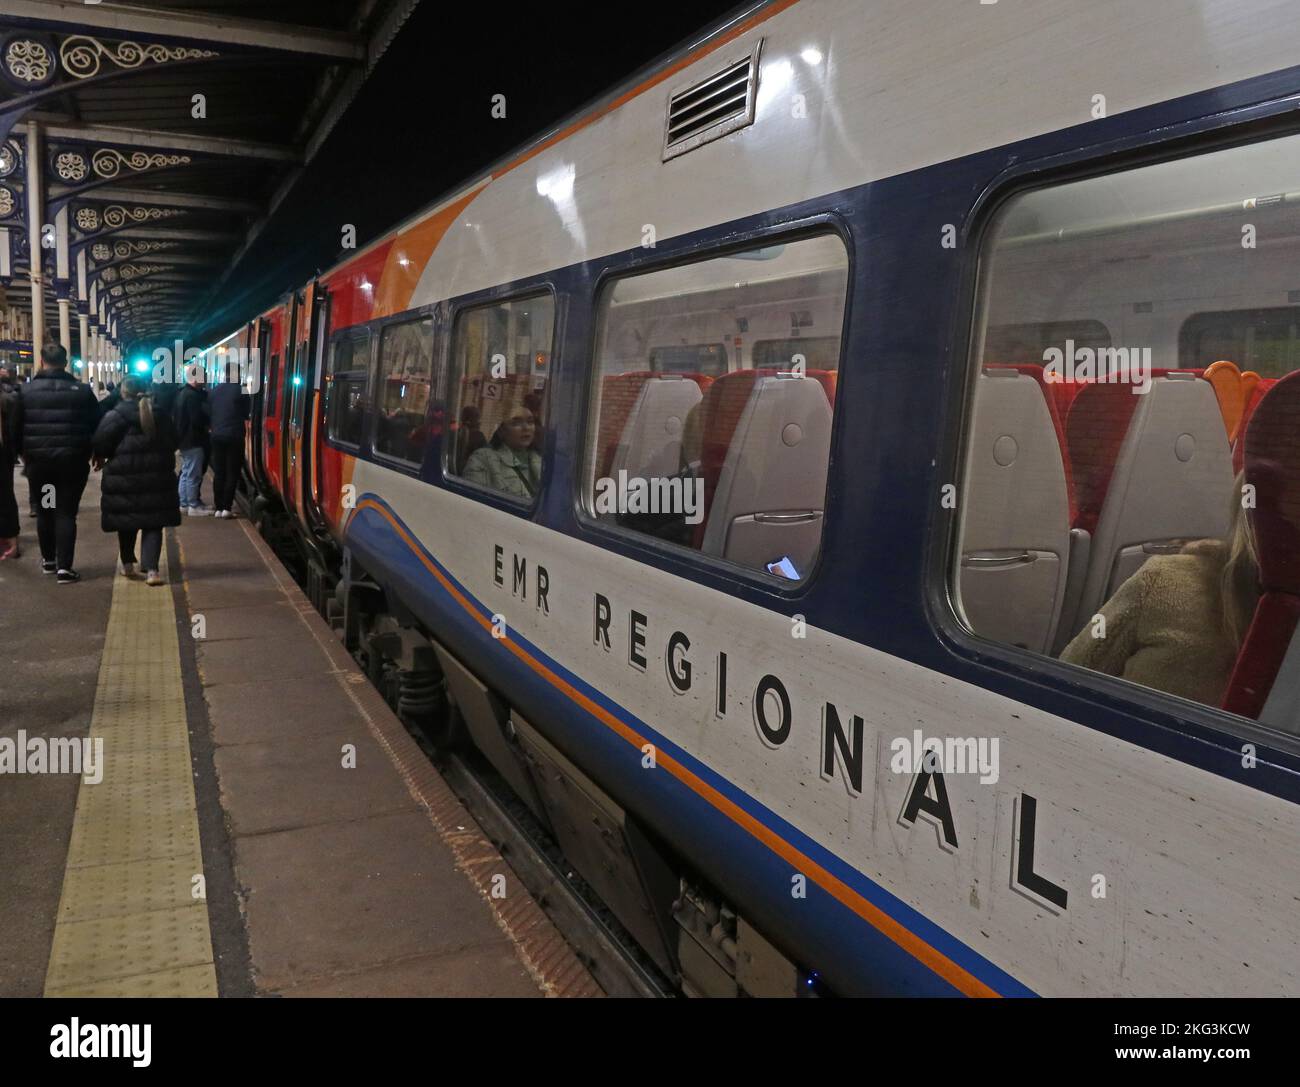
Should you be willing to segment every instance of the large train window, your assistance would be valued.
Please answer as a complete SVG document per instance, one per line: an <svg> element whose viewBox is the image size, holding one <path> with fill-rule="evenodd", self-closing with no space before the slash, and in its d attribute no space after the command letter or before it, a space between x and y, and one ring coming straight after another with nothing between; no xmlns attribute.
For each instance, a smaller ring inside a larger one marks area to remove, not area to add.
<svg viewBox="0 0 1300 1087"><path fill-rule="evenodd" d="M358 447L363 441L370 356L370 331L363 327L348 330L339 335L332 346L327 377L326 406L327 434L331 440Z"/></svg>
<svg viewBox="0 0 1300 1087"><path fill-rule="evenodd" d="M268 417L275 416L277 408L279 389L279 353L273 353L270 358L268 370L268 381L266 387L266 402L265 413Z"/></svg>
<svg viewBox="0 0 1300 1087"><path fill-rule="evenodd" d="M982 250L962 485L943 500L956 505L958 528L951 568L953 601L967 626L978 635L1300 733L1300 638L1292 645L1300 603L1300 373L1294 372L1294 315L1263 304L1289 294L1300 259L1300 221L1287 198L1268 196L1300 190L1300 137L1287 137L1055 185L1014 196L995 215Z"/></svg>
<svg viewBox="0 0 1300 1087"><path fill-rule="evenodd" d="M381 334L379 353L378 411L374 447L377 453L412 463L421 463L427 438L426 416L431 384L433 345L433 319L426 317L387 326Z"/></svg>
<svg viewBox="0 0 1300 1087"><path fill-rule="evenodd" d="M1255 371L1263 378L1279 378L1300 367L1300 305L1197 313L1187 319L1179 333L1179 365L1186 367L1205 367L1221 359L1237 360L1242 370ZM1289 295L1300 296L1300 292L1290 291Z"/></svg>
<svg viewBox="0 0 1300 1087"><path fill-rule="evenodd" d="M531 501L541 485L543 413L553 338L555 309L552 295L542 294L499 302L462 311L456 318L453 336L451 406L454 440L448 446L446 472L513 498Z"/></svg>
<svg viewBox="0 0 1300 1087"><path fill-rule="evenodd" d="M588 514L601 523L618 526L788 580L800 581L811 572L819 552L848 273L848 254L838 236L828 234L702 260L616 280L601 293L585 496ZM692 370L661 364L665 358L696 360Z"/></svg>

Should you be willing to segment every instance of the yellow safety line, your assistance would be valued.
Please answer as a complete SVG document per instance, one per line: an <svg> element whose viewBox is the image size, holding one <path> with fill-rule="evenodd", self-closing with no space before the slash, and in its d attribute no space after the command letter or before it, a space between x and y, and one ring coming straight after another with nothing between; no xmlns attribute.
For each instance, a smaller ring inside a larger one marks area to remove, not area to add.
<svg viewBox="0 0 1300 1087"><path fill-rule="evenodd" d="M209 927L175 616L170 589L116 577L90 729L91 740L103 739L102 781L81 779L45 987L45 996L217 996Z"/></svg>

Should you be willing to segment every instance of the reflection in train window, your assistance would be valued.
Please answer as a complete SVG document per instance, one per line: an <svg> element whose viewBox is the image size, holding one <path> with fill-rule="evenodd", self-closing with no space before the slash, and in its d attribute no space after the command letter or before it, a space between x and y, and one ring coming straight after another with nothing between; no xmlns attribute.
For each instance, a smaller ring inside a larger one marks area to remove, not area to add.
<svg viewBox="0 0 1300 1087"><path fill-rule="evenodd" d="M673 373L700 373L715 377L728 371L728 357L725 345L720 343L678 345L670 344L653 348L649 354L649 369L654 372Z"/></svg>
<svg viewBox="0 0 1300 1087"><path fill-rule="evenodd" d="M326 380L326 406L327 434L330 439L352 445L359 445L363 440L370 358L370 331L363 327L348 330L338 336L332 346Z"/></svg>
<svg viewBox="0 0 1300 1087"><path fill-rule="evenodd" d="M426 411L430 394L433 346L433 322L431 317L386 326L380 337L376 425L374 447L377 453L416 464L421 463L427 438Z"/></svg>
<svg viewBox="0 0 1300 1087"><path fill-rule="evenodd" d="M1111 334L1103 323L1093 320L1054 321L1048 321L998 325L988 328L985 340L985 356L1007 363L1042 363L1044 350L1071 340L1077 347L1095 349L1111 347Z"/></svg>
<svg viewBox="0 0 1300 1087"><path fill-rule="evenodd" d="M541 485L543 411L554 329L554 299L548 294L513 299L462 311L457 317L453 337L452 410L454 441L449 443L447 472L489 489L522 500L532 500Z"/></svg>
<svg viewBox="0 0 1300 1087"><path fill-rule="evenodd" d="M265 413L268 417L276 414L279 390L280 373L279 368L279 354L275 353L271 355L268 367L268 377Z"/></svg>
<svg viewBox="0 0 1300 1087"><path fill-rule="evenodd" d="M1290 647L1300 609L1300 373L1294 372L1294 312L1263 306L1289 290L1300 258L1300 222L1286 204L1254 198L1300 189L1300 138L1289 137L1075 181L1018 195L1005 203L989 230L982 256L965 463L952 568L955 604L975 634L1300 733L1300 644ZM1247 225L1269 244L1244 247Z"/></svg>
<svg viewBox="0 0 1300 1087"><path fill-rule="evenodd" d="M1203 367L1220 360L1235 360L1242 370L1254 371L1264 378L1279 378L1300 367L1300 338L1296 335L1300 324L1300 307L1274 307L1259 309L1245 309L1194 314L1184 323L1180 331L1179 344L1180 365L1184 367Z"/></svg>
<svg viewBox="0 0 1300 1087"><path fill-rule="evenodd" d="M752 364L757 367L774 367L787 370L802 363L804 369L837 371L840 349L840 341L837 335L761 340L753 343Z"/></svg>
<svg viewBox="0 0 1300 1087"><path fill-rule="evenodd" d="M819 552L848 270L847 251L838 236L824 235L622 278L601 295L585 501L594 518L788 580L802 580L811 572ZM696 362L690 370L660 364L667 346L677 344ZM729 345L729 353L700 355L698 345Z"/></svg>

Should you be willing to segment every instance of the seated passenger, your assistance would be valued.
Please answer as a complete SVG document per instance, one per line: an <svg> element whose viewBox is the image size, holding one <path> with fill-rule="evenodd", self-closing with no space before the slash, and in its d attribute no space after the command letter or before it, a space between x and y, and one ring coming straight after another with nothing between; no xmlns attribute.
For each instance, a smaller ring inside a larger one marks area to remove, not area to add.
<svg viewBox="0 0 1300 1087"><path fill-rule="evenodd" d="M535 494L541 478L541 455L532 447L535 438L536 426L533 414L527 408L520 408L498 427L487 447L479 449L470 456L465 467L464 475L467 480L507 495L519 498L530 498Z"/></svg>
<svg viewBox="0 0 1300 1087"><path fill-rule="evenodd" d="M476 405L466 405L461 411L459 428L457 433L455 459L454 465L456 474L463 475L469 458L477 451L488 445L487 440L480 428L481 413Z"/></svg>
<svg viewBox="0 0 1300 1087"><path fill-rule="evenodd" d="M1091 619L1061 653L1060 660L1213 706L1220 705L1258 600L1258 562L1253 530L1241 503L1243 477L1239 476L1234 491L1232 525L1228 541L1207 538L1187 543L1178 554L1152 556L1100 609L1105 621L1104 636Z"/></svg>
<svg viewBox="0 0 1300 1087"><path fill-rule="evenodd" d="M523 399L523 405L533 416L536 424L534 440L530 448L540 454L543 429L541 425L542 421L542 393L538 390L525 395Z"/></svg>

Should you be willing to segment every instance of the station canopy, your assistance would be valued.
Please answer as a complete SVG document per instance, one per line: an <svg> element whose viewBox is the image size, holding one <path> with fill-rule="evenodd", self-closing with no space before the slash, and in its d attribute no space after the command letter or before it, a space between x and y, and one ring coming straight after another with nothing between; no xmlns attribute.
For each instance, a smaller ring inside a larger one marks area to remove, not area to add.
<svg viewBox="0 0 1300 1087"><path fill-rule="evenodd" d="M74 357L119 359L133 350L185 339L204 326L234 270L318 152L419 0L136 0L130 5L63 0L4 0L0 14L0 352L30 352L32 340L63 341ZM40 313L43 335L32 336L33 311Z"/></svg>

